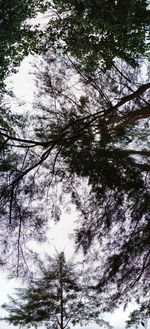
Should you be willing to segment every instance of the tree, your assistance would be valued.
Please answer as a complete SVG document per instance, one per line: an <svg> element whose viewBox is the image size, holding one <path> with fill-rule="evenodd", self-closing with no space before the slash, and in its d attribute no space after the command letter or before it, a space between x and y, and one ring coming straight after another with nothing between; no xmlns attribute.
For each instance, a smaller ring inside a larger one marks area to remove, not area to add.
<svg viewBox="0 0 150 329"><path fill-rule="evenodd" d="M150 154L148 136L150 110L149 101L149 93L148 69L144 77L142 73L142 55L137 62L139 67L133 67L128 64L130 55L135 52L135 56L131 56L132 60L137 58L143 52L132 42L128 49L128 43L123 47L118 43L122 40L118 32L113 32L121 54L112 51L110 46L115 44L109 42L108 61L104 52L105 58L94 56L94 69L91 74L92 66L86 48L82 57L69 48L69 38L57 43L59 47L52 47L45 56L47 63L40 78L39 102L36 102L33 114L25 114L16 121L13 133L2 126L0 130L2 159L1 168L1 242L7 255L13 252L17 257L17 274L22 254L24 240L32 236L41 237L47 220L44 216L45 207L49 216L58 221L61 213L61 206L65 204L65 196L69 197L76 206L80 214L78 227L76 229L76 241L77 247L81 246L85 254L92 248L103 266L102 270L98 269L99 282L95 288L98 292L113 291L106 307L112 309L126 298L128 300L130 296L135 296L138 301L140 293L143 299L139 302L147 315L148 311L149 267L150 262L149 245L150 236L149 217L150 212L149 177L150 166L149 161ZM140 38L141 31L147 31L147 19L150 11L146 9L146 2L134 2L131 10L131 1L127 5L127 14L124 18L130 18L135 37L139 36L139 46L146 48L144 42L146 35ZM115 2L112 16L118 21L121 2ZM60 22L60 28L66 28L63 33L67 31L70 21L65 26L66 10ZM68 8L69 19L77 10L72 3ZM135 16L136 8L143 8L143 15ZM81 66L74 57L70 57L66 54L66 49L81 61ZM145 26L141 29L137 29L136 18L140 19L139 26ZM82 46L82 33L76 33L77 36ZM13 250L10 246L10 231L13 239ZM83 21L85 13L89 16L88 6L81 17ZM54 24L50 23L53 28L58 21L55 16ZM58 27L57 39L62 38ZM91 51L95 55L95 50L90 43ZM48 41L48 29L44 36ZM98 242L99 253L95 249ZM103 65L102 58L104 59L107 65ZM3 256L1 262L8 258ZM51 40L55 45L56 38ZM86 70L88 62L90 70ZM93 19L92 24L98 24ZM87 37L85 44L89 45ZM71 38L71 32L67 36ZM82 49L78 43L78 49Z"/></svg>
<svg viewBox="0 0 150 329"><path fill-rule="evenodd" d="M26 20L35 17L38 12L45 11L47 7L46 2L39 0L29 0L25 1L19 0L1 0L0 3L0 57L0 88L4 87L4 78L8 75L19 65L21 61L30 51L34 51L36 48L36 41L35 34L33 30L31 30L31 24L27 24Z"/></svg>
<svg viewBox="0 0 150 329"><path fill-rule="evenodd" d="M40 45L36 43L38 43L38 28L36 25L33 29L28 19L34 18L38 12L42 12L46 11L47 7L47 1L37 0L25 0L27 1L19 0L0 0L0 127L3 129L7 128L12 134L14 120L8 109L6 114L6 109L4 105L3 106L5 94L9 94L6 85L5 78L9 76L16 71L16 69L25 56L26 56L30 53L37 53L40 49ZM3 144L3 138L2 141Z"/></svg>
<svg viewBox="0 0 150 329"><path fill-rule="evenodd" d="M1 216L4 226L8 225L14 234L13 239L17 238L18 254L21 260L22 236L16 231L24 230L24 235L28 234L28 229L37 234L45 227L46 219L40 213L47 202L49 215L55 220L59 220L61 212L61 205L65 206L65 197L71 196L71 200L76 206L80 214L78 227L76 229L76 245L81 247L86 255L90 247L94 250L92 260L98 253L96 247L98 243L99 254L98 258L103 267L97 269L99 282L96 289L99 293L107 291L113 291L105 308L107 310L114 309L118 304L131 296L139 297L139 289L142 289L142 296L146 306L149 286L149 215L150 211L149 192L149 145L147 139L149 114L148 91L150 87L149 81L139 82L139 69L133 69L125 63L117 61L111 70L104 71L100 65L92 78L79 70L71 59L54 49L46 55L47 65L41 66L43 71L40 76L39 82L40 88L39 101L35 105L35 111L27 120L27 114L21 125L15 136L1 130L1 135L6 142L3 151L6 155L6 144L12 155L19 149L19 158L15 163L13 168L4 173L4 185L1 185L1 192L3 203L3 212ZM76 92L75 86L80 89L80 93ZM39 217L35 217L35 207L37 207L36 213ZM76 81L71 80L75 74ZM60 187L56 193L56 186ZM38 199L38 204L33 202ZM39 227L39 231L35 228Z"/></svg>
<svg viewBox="0 0 150 329"><path fill-rule="evenodd" d="M3 305L3 308L10 314L3 319L11 324L16 325L20 325L24 327L36 326L40 324L45 326L47 328L61 328L59 329L69 328L69 324L74 325L78 323L82 324L86 324L91 321L94 321L102 325L109 327L108 323L99 318L101 306L96 298L92 298L92 294L87 293L88 288L84 285L79 276L79 271L75 270L75 266L70 262L66 263L64 253L59 253L56 258L48 257L48 269L44 268L42 263L42 276L31 281L30 285L25 289L18 289L17 291L16 298L9 297L10 300L8 304Z"/></svg>
<svg viewBox="0 0 150 329"><path fill-rule="evenodd" d="M85 0L64 0L55 0L52 7L55 13L54 17L50 20L48 32L50 32L49 42L54 41L60 48L62 46L64 50L76 58L80 66L85 68L89 71L93 71L96 67L100 60L107 68L112 66L114 59L120 58L132 65L137 65L138 59L145 55L149 47L149 27L150 13L148 6L149 2L144 0L142 1L134 0L127 1Z"/></svg>

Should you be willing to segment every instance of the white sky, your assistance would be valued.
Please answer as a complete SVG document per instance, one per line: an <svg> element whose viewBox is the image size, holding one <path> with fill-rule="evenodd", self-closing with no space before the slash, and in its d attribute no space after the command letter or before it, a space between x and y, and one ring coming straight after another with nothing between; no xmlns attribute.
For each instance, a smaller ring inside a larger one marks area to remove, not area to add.
<svg viewBox="0 0 150 329"><path fill-rule="evenodd" d="M55 248L59 251L64 251L67 258L72 257L74 254L73 242L68 238L68 234L73 232L73 221L76 217L76 214L73 210L70 215L64 214L61 221L57 225L52 222L50 223L49 242L43 246L43 251L46 251L52 255L54 254ZM29 58L24 59L22 63L18 74L13 75L12 81L8 80L8 86L13 88L13 90L20 103L26 108L30 108L33 100L34 95L33 78L31 74L28 73L33 70L30 64L33 60L32 56L27 57ZM7 293L11 294L14 288L21 284L19 280L13 279L8 281L4 272L0 272L0 303L1 305L7 301ZM115 329L121 329L125 328L125 320L127 319L127 315L128 311L124 312L121 308L117 310L112 314L106 314L106 320L109 320ZM4 329L8 328L8 324L1 321L0 329ZM86 327L89 329L95 329L99 327L99 326L92 324ZM134 304L130 306L130 311L134 308ZM0 316L3 316L3 311L0 309ZM14 327L9 325L10 329ZM76 326L77 329L80 327Z"/></svg>

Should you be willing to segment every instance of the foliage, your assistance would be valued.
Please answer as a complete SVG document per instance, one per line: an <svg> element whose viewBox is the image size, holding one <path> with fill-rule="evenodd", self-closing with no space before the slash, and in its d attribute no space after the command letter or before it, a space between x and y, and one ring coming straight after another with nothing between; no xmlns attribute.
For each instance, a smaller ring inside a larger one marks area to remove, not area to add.
<svg viewBox="0 0 150 329"><path fill-rule="evenodd" d="M143 66L148 64L143 58L147 52L149 33L147 29L149 13L146 1L113 1L98 1L54 1L55 18L51 19L47 30L41 33L41 43L36 44L37 48L43 44L45 49L49 49L43 58L43 63L37 61L37 67L42 68L37 82L39 89L32 113L25 113L16 117L7 111L0 118L1 174L0 197L1 226L0 241L3 247L1 263L7 263L8 255L12 255L16 261L15 272L22 275L25 256L23 250L32 236L42 241L48 218L52 218L57 222L60 218L62 209L69 200L76 205L79 216L79 221L75 233L76 246L81 248L86 256L91 249L90 262L99 259L99 263L95 270L98 281L92 290L104 296L110 291L110 296L103 310L112 310L126 299L127 303L133 295L139 303L139 317L136 312L131 315L131 323L136 322L148 314L150 271L149 273L150 257L149 249L150 233L149 217L150 211L149 174L150 170L149 131L149 119L150 115L148 69L143 77ZM5 121L5 116L13 119L13 130Z"/></svg>
<svg viewBox="0 0 150 329"><path fill-rule="evenodd" d="M130 315L130 317L128 321L127 322L127 327L130 327L136 324L136 328L137 327L141 324L142 324L142 326L146 328L148 323L148 319L150 318L150 309L149 298L148 298L143 302L142 302L139 308L133 311ZM136 302L139 304L139 301Z"/></svg>
<svg viewBox="0 0 150 329"><path fill-rule="evenodd" d="M50 20L48 32L50 35L50 42L54 41L67 52L78 59L81 67L85 67L87 71L92 71L97 65L99 61L103 62L107 68L111 67L115 58L120 58L132 65L137 65L137 59L138 59L145 54L149 47L149 30L150 12L148 8L148 1L142 0L143 1L133 0L128 1L84 0L54 0L52 8L55 14L53 18Z"/></svg>
<svg viewBox="0 0 150 329"><path fill-rule="evenodd" d="M3 87L3 81L5 77L13 71L15 67L19 65L21 60L32 50L36 47L36 41L34 33L31 29L31 24L25 22L26 20L36 16L35 15L40 11L45 11L47 7L46 1L38 0L25 0L27 1L19 0L1 0L0 3L0 56L0 81L1 79L0 87Z"/></svg>
<svg viewBox="0 0 150 329"><path fill-rule="evenodd" d="M27 327L36 326L40 324L45 326L47 328L69 328L69 325L74 325L78 323L83 324L87 324L88 322L95 321L100 324L109 327L108 323L100 319L100 306L97 302L97 299L92 297L90 293L87 294L88 287L84 285L79 276L79 271L76 270L74 264L70 262L66 263L64 253L59 253L56 258L48 257L48 268L44 268L42 263L42 275L34 280L32 280L27 288L21 289L17 289L17 293L15 298L9 296L9 303L4 305L3 308L7 310L9 315L3 319L14 325L19 325Z"/></svg>
<svg viewBox="0 0 150 329"><path fill-rule="evenodd" d="M55 220L60 219L62 204L65 208L65 199L69 194L79 213L79 223L75 233L77 246L82 248L86 255L91 246L94 253L91 257L92 261L97 253L96 248L98 244L100 264L96 270L99 282L96 289L98 293L112 291L112 293L105 310L111 310L120 303L130 299L130 295L138 298L140 293L146 301L149 285L149 215L150 211L149 192L149 159L150 153L145 139L143 148L132 148L133 143L138 145L138 135L133 132L139 130L139 138L141 138L140 130L142 126L148 127L149 114L148 91L150 87L149 82L139 83L139 69L134 69L121 62L116 62L112 69L106 72L100 67L95 73L92 80L86 75L77 71L72 60L54 49L45 56L47 64L40 64L41 70L38 81L40 90L39 99L35 104L35 111L28 118L26 113L21 125L17 127L15 136L1 131L1 135L5 140L12 158L17 149L19 158L11 169L4 173L1 189L3 204L1 220L7 228L7 222L17 238L17 245L22 246L22 236L15 233L20 229L24 229L24 235L29 234L25 231L31 229L33 236L38 235L46 223L43 214L44 208L48 209L49 216ZM22 260L21 248L18 254ZM36 207L38 216L34 215ZM40 210L41 206L42 216Z"/></svg>
<svg viewBox="0 0 150 329"><path fill-rule="evenodd" d="M39 0L25 0L27 1L19 0L0 0L0 127L5 130L7 125L7 130L12 131L13 127L13 122L12 115L10 120L10 114L8 110L6 115L6 110L3 106L3 97L6 93L6 85L5 78L9 76L16 71L16 67L19 67L21 60L30 53L34 53L39 51L38 36L38 27L32 27L30 22L30 18L34 18L38 12L42 12L46 11L48 3L47 1ZM9 123L12 121L12 124Z"/></svg>

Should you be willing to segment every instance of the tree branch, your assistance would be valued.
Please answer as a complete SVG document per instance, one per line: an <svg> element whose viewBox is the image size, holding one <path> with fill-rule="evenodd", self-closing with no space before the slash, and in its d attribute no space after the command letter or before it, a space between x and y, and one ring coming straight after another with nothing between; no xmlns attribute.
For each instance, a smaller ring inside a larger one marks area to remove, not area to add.
<svg viewBox="0 0 150 329"><path fill-rule="evenodd" d="M127 149L125 150L120 150L120 153L122 151L123 152L130 155L130 154L137 155L145 156L150 157L150 151L148 150L143 149L145 150L137 150L131 149Z"/></svg>
<svg viewBox="0 0 150 329"><path fill-rule="evenodd" d="M118 117L114 119L111 119L106 123L111 126L110 130L114 131L118 129L122 126L124 126L135 122L141 119L145 119L150 117L150 105L149 105L139 109L138 109L134 111L128 113L123 116Z"/></svg>
<svg viewBox="0 0 150 329"><path fill-rule="evenodd" d="M41 142L28 139L16 138L18 137L12 136L7 134L2 132L3 131L0 131L0 135L7 138L7 140L11 140L16 141L22 143L29 144L33 144L30 146L43 146L47 145L47 142L43 142L43 143ZM50 144L50 141L49 142Z"/></svg>
<svg viewBox="0 0 150 329"><path fill-rule="evenodd" d="M134 281L130 286L131 289L134 285L135 287L135 284L139 281L143 274L147 266L149 266L149 260L147 263L147 259L148 259L150 255L150 251L149 250L147 254L146 254L144 259L143 262L142 268L139 274Z"/></svg>
<svg viewBox="0 0 150 329"><path fill-rule="evenodd" d="M137 98L141 96L141 94L143 94L146 90L150 88L150 83L146 83L148 84L144 84L140 86L137 90L130 94L122 98L114 107L115 108L117 108L134 99L135 98Z"/></svg>

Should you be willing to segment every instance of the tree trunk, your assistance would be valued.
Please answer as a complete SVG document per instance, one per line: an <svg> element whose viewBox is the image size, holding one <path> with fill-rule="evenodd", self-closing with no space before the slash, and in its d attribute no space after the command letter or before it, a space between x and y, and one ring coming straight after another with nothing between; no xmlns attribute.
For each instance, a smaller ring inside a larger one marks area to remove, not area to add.
<svg viewBox="0 0 150 329"><path fill-rule="evenodd" d="M60 261L60 313L61 313L60 317L61 315L60 324L61 329L63 329L63 317L64 313L63 310L64 312L63 307L63 272L62 265L63 267L62 260L61 258Z"/></svg>

